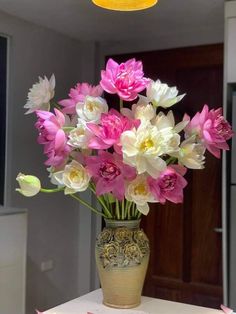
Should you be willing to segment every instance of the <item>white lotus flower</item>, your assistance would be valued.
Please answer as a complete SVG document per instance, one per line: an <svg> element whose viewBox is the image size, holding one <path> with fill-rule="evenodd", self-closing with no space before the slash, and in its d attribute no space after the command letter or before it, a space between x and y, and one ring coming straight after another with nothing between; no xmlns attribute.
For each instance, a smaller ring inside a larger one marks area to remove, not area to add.
<svg viewBox="0 0 236 314"><path fill-rule="evenodd" d="M126 199L133 202L137 205L137 208L142 214L147 215L149 211L149 207L148 202L157 202L157 201L152 194L149 187L147 180L147 176L143 174L142 175L138 175L135 179L128 184L126 188L125 195Z"/></svg>
<svg viewBox="0 0 236 314"><path fill-rule="evenodd" d="M150 104L146 104L138 102L138 103L133 105L132 108L132 109L134 113L134 117L135 119L139 119L142 121L140 122L147 121L151 121L155 116L155 111L152 105Z"/></svg>
<svg viewBox="0 0 236 314"><path fill-rule="evenodd" d="M204 168L205 158L204 154L206 149L205 148L202 144L193 142L191 138L187 139L188 140L183 141L181 145L180 146L180 150L176 153L172 154L172 156L177 157L180 164L181 164L191 169L202 169Z"/></svg>
<svg viewBox="0 0 236 314"><path fill-rule="evenodd" d="M175 133L178 133L182 131L186 126L189 122L184 120L179 123L175 125L175 121L174 116L172 110L168 111L167 115L166 116L163 112L159 112L155 119L153 123L159 130L167 128L171 128Z"/></svg>
<svg viewBox="0 0 236 314"><path fill-rule="evenodd" d="M55 78L54 73L49 80L45 75L44 78L39 77L39 82L34 84L30 90L29 90L27 102L24 107L24 108L29 109L26 113L27 114L31 113L37 110L43 110L48 111L50 108L50 100L54 97L55 91L54 92L55 86Z"/></svg>
<svg viewBox="0 0 236 314"><path fill-rule="evenodd" d="M91 139L92 135L91 131L87 128L86 123L86 122L81 119L78 119L78 123L76 127L71 131L70 132L68 138L69 136L68 144L72 146L73 147L84 149L87 149L88 147L89 140Z"/></svg>
<svg viewBox="0 0 236 314"><path fill-rule="evenodd" d="M53 173L51 179L54 184L56 181L58 186L66 186L64 192L66 195L69 194L73 194L73 193L85 191L88 187L90 179L90 176L87 171L81 164L74 160L70 163L70 164L66 165L64 170Z"/></svg>
<svg viewBox="0 0 236 314"><path fill-rule="evenodd" d="M169 111L166 116L163 112L159 112L159 113L154 120L153 123L156 127L160 133L163 139L164 146L165 144L165 149L164 149L166 154L170 154L179 150L180 140L181 139L179 134L178 133L183 130L188 123L188 121L182 121L176 125L175 124L174 116L172 111Z"/></svg>
<svg viewBox="0 0 236 314"><path fill-rule="evenodd" d="M142 124L142 122L151 121L155 116L155 110L153 106L146 101L146 97L139 95L139 101L135 104L132 105L132 110L131 110L127 108L123 108L121 109L121 113L126 116L133 119L140 119Z"/></svg>
<svg viewBox="0 0 236 314"><path fill-rule="evenodd" d="M106 100L101 97L98 97L86 96L84 102L81 102L77 103L76 108L77 115L83 120L87 122L93 122L95 123L99 122L102 113L108 112L108 106L106 102Z"/></svg>
<svg viewBox="0 0 236 314"><path fill-rule="evenodd" d="M20 188L18 188L15 190L27 197L31 197L34 196L40 192L41 186L40 180L36 177L31 175L25 175L21 173L19 173L16 178L17 182L18 181Z"/></svg>
<svg viewBox="0 0 236 314"><path fill-rule="evenodd" d="M150 174L154 178L158 177L159 173L166 168L166 164L164 160L160 157L164 152L165 144L161 135L161 134L155 126L144 124L146 125L141 125L136 131L135 129L123 132L121 136L121 142L124 162L132 166L136 167L138 174L141 174L146 172Z"/></svg>
<svg viewBox="0 0 236 314"><path fill-rule="evenodd" d="M185 94L177 96L178 95L178 91L176 87L170 87L166 84L160 82L162 81L158 80L155 82L156 81L151 81L149 85L147 87L147 100L153 104L153 106L167 108L175 104L181 100L185 95Z"/></svg>

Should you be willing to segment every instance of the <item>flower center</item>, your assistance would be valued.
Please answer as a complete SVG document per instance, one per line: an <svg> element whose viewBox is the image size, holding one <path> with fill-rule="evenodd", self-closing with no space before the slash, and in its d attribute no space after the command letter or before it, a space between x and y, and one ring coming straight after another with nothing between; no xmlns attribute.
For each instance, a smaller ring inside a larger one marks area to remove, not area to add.
<svg viewBox="0 0 236 314"><path fill-rule="evenodd" d="M69 177L72 182L74 182L78 181L81 177L81 172L77 169L72 169L70 172Z"/></svg>
<svg viewBox="0 0 236 314"><path fill-rule="evenodd" d="M154 145L154 143L151 138L148 138L146 139L141 143L140 148L141 151L144 152L153 147Z"/></svg>
<svg viewBox="0 0 236 314"><path fill-rule="evenodd" d="M134 194L137 195L147 195L148 193L148 191L146 185L143 183L138 184L140 185L135 186L134 190Z"/></svg>
<svg viewBox="0 0 236 314"><path fill-rule="evenodd" d="M114 164L111 162L105 162L101 164L99 171L100 175L106 180L108 181L113 180L118 176L122 173L121 172L119 168Z"/></svg>
<svg viewBox="0 0 236 314"><path fill-rule="evenodd" d="M92 102L88 102L86 105L87 110L91 112L92 112L97 109L98 109L98 105L97 104Z"/></svg>
<svg viewBox="0 0 236 314"><path fill-rule="evenodd" d="M75 133L77 136L81 136L85 135L85 130L81 127L82 128L77 128L75 132Z"/></svg>
<svg viewBox="0 0 236 314"><path fill-rule="evenodd" d="M129 87L133 84L133 73L132 68L127 68L123 66L121 66L120 69L120 71L117 76L115 83L116 87L122 90L122 89L128 91Z"/></svg>
<svg viewBox="0 0 236 314"><path fill-rule="evenodd" d="M232 133L229 123L225 120L223 116L218 116L215 122L215 127L218 135L222 136L223 138L227 140L228 139L231 137Z"/></svg>
<svg viewBox="0 0 236 314"><path fill-rule="evenodd" d="M168 191L172 191L175 187L177 179L177 178L176 174L171 174L173 175L166 175L162 180L160 183L160 186L162 190Z"/></svg>

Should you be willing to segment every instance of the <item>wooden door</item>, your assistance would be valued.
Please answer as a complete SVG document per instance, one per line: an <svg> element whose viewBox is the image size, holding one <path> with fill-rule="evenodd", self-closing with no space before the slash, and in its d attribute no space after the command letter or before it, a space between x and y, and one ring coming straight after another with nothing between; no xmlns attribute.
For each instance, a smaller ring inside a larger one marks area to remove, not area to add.
<svg viewBox="0 0 236 314"><path fill-rule="evenodd" d="M151 248L151 258L144 290L145 295L176 301L218 308L222 301L222 259L221 234L214 230L221 226L221 161L207 153L206 169L202 170L189 170L187 175L188 185L185 190L184 203L180 205L175 205L169 202L165 205L152 204L150 213L143 221L143 226L150 240ZM187 94L183 101L173 107L176 114L181 117L186 111L191 117L207 103L212 109L222 106L223 96L223 44L148 52L111 56L118 62L134 57L143 62L145 75L154 79L158 78L172 86L176 85L181 94L186 92Z"/></svg>

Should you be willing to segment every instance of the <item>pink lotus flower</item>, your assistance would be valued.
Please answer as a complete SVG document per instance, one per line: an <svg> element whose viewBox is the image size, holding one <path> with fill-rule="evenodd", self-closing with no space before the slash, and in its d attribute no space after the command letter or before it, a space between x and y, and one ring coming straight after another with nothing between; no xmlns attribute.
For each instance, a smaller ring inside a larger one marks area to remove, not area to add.
<svg viewBox="0 0 236 314"><path fill-rule="evenodd" d="M101 72L102 79L100 83L103 89L107 92L111 94L118 94L120 98L126 101L131 101L137 98L139 92L145 89L148 84L150 80L144 77L142 62L131 59L124 63L118 64L113 59L109 59L106 66L106 70Z"/></svg>
<svg viewBox="0 0 236 314"><path fill-rule="evenodd" d="M48 156L48 160L44 164L51 166L61 166L69 154L71 149L67 144L67 137L62 128L65 123L65 118L63 114L58 110L54 108L55 114L45 111L37 110L36 113L38 119L35 125L39 132L38 143L44 145L44 153Z"/></svg>
<svg viewBox="0 0 236 314"><path fill-rule="evenodd" d="M230 139L234 134L229 123L225 119L222 115L222 108L214 109L209 110L208 106L205 105L202 111L197 113L191 120L190 119L188 115L185 115L184 119L190 121L185 130L187 137L196 136L198 140L202 141L204 145L215 157L220 158L220 149L224 150L228 150L230 146L225 142Z"/></svg>
<svg viewBox="0 0 236 314"><path fill-rule="evenodd" d="M60 105L64 107L62 111L65 113L70 114L75 114L76 112L76 104L79 102L83 102L86 96L98 97L102 95L103 91L102 87L100 85L94 86L90 85L87 83L78 83L75 87L70 89L69 98L70 99L65 99L58 102Z"/></svg>
<svg viewBox="0 0 236 314"><path fill-rule="evenodd" d="M226 314L232 314L233 312L233 310L227 307L222 304L220 307L222 311Z"/></svg>
<svg viewBox="0 0 236 314"><path fill-rule="evenodd" d="M182 177L186 173L186 169L183 167L172 165L173 166L168 166L164 171L160 173L159 178L155 179L151 177L148 178L148 182L152 193L155 197L161 204L165 204L166 200L168 200L174 203L182 203L183 201L183 190L186 185L187 185L187 181Z"/></svg>
<svg viewBox="0 0 236 314"><path fill-rule="evenodd" d="M89 143L88 147L94 149L106 149L114 145L114 149L115 149L117 153L121 153L120 137L123 132L132 129L133 127L137 128L140 124L140 120L133 120L126 117L121 114L117 111L112 109L107 113L103 113L101 116L100 125L92 123L87 123L87 127L91 130L94 135L91 139Z"/></svg>
<svg viewBox="0 0 236 314"><path fill-rule="evenodd" d="M96 191L97 195L101 195L107 193L112 192L117 199L121 200L124 198L125 190L125 180L133 180L136 175L136 170L133 168L123 163L121 156L115 153L112 154L104 151L99 151L98 156L91 156L86 158L87 169L90 174L93 178L96 184Z"/></svg>

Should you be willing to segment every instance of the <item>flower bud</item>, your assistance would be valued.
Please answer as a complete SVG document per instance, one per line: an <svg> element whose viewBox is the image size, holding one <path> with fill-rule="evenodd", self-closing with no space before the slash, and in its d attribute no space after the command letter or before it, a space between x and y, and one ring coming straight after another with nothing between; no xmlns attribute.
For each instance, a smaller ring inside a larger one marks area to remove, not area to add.
<svg viewBox="0 0 236 314"><path fill-rule="evenodd" d="M34 196L40 192L41 186L40 180L36 177L31 175L25 175L21 173L20 172L17 176L16 180L18 181L20 188L19 188L15 190L27 197L31 197Z"/></svg>

